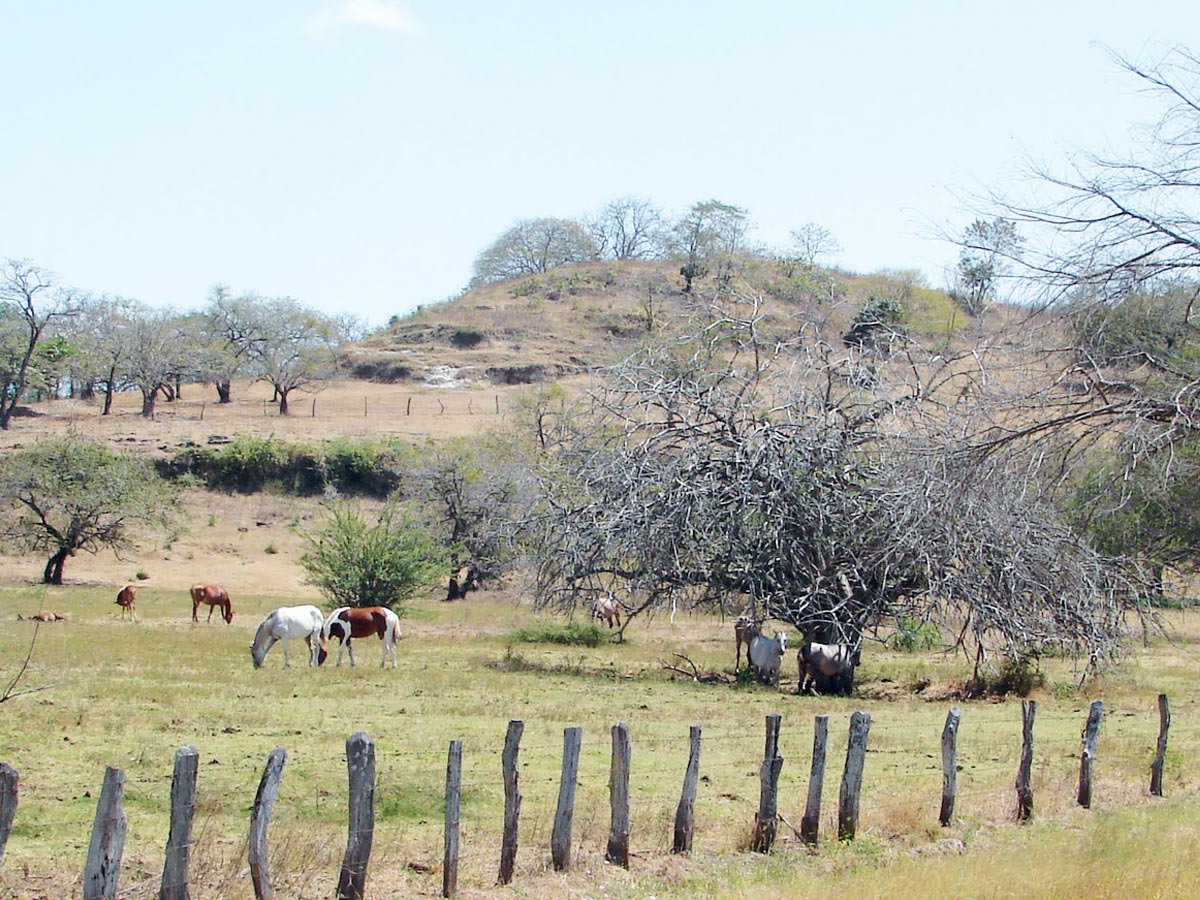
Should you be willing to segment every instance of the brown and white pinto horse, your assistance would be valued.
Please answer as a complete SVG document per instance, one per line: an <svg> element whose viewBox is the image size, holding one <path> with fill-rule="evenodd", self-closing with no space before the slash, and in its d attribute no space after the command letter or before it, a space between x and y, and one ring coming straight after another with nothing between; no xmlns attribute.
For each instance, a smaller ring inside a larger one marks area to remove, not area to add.
<svg viewBox="0 0 1200 900"><path fill-rule="evenodd" d="M190 591L193 602L193 621L198 622L197 610L202 602L210 607L206 622L211 622L211 617L215 608L219 608L226 623L232 623L233 613L230 598L226 589L218 585L201 584L192 585Z"/></svg>
<svg viewBox="0 0 1200 900"><path fill-rule="evenodd" d="M349 652L350 665L355 666L352 639L377 635L382 641L381 667L385 666L387 660L390 655L393 669L397 667L397 656L396 643L401 637L398 615L385 607L342 607L333 611L327 618L322 626L317 664L322 665L327 657L327 646L330 639L336 637L340 640L338 656L335 665L340 665L343 648Z"/></svg>
<svg viewBox="0 0 1200 900"><path fill-rule="evenodd" d="M124 587L118 594L115 603L121 607L121 618L124 619L127 612L128 612L133 621L137 621L136 610L136 587L130 583Z"/></svg>

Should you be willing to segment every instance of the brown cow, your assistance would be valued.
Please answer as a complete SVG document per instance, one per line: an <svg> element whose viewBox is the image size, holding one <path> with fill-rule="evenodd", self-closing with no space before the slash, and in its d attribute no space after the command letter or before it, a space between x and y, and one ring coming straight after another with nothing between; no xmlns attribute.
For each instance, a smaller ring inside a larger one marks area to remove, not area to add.
<svg viewBox="0 0 1200 900"><path fill-rule="evenodd" d="M129 613L133 621L137 621L136 610L136 588L133 584L128 584L118 593L115 604L121 607L121 618L124 619L127 612Z"/></svg>
<svg viewBox="0 0 1200 900"><path fill-rule="evenodd" d="M200 583L192 586L190 591L193 602L193 621L198 622L197 610L202 602L209 606L209 612L206 622L211 622L211 617L215 608L220 608L224 619L227 624L232 622L233 614L230 598L226 589L218 585L211 585Z"/></svg>

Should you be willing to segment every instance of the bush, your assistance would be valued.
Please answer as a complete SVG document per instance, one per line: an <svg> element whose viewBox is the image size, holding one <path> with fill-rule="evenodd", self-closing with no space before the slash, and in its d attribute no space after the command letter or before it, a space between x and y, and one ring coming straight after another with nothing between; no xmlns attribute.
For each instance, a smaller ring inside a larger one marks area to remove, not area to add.
<svg viewBox="0 0 1200 900"><path fill-rule="evenodd" d="M939 630L934 624L909 617L902 617L897 620L897 631L887 639L887 644L891 649L903 652L913 652L937 649L941 644L941 634Z"/></svg>
<svg viewBox="0 0 1200 900"><path fill-rule="evenodd" d="M450 338L450 342L456 349L470 349L476 347L484 341L485 336L482 332L471 329L460 329L454 331Z"/></svg>
<svg viewBox="0 0 1200 900"><path fill-rule="evenodd" d="M1039 666L1037 657L1032 654L1006 658L999 671L990 676L982 675L970 679L966 686L966 693L969 697L1013 695L1023 697L1028 696L1032 691L1045 685L1045 677Z"/></svg>
<svg viewBox="0 0 1200 900"><path fill-rule="evenodd" d="M600 645L606 634L596 623L572 622L567 623L549 622L537 622L521 627L509 635L508 640L521 643L544 643L596 647Z"/></svg>
<svg viewBox="0 0 1200 900"><path fill-rule="evenodd" d="M273 437L264 438L242 435L223 447L190 447L180 451L166 467L167 474L178 480L199 480L210 489L246 493L271 490L293 495L318 496L333 488L338 493L384 498L398 488L404 459L413 452L402 443L354 442L340 438L318 447L284 442Z"/></svg>
<svg viewBox="0 0 1200 900"><path fill-rule="evenodd" d="M385 606L403 616L405 602L421 587L445 576L448 568L445 549L424 529L403 513L395 502L387 502L373 523L367 520L359 508L343 501L327 504L325 521L317 534L304 536L307 547L300 561L308 574L308 582L316 586L327 597L329 608L344 606Z"/></svg>

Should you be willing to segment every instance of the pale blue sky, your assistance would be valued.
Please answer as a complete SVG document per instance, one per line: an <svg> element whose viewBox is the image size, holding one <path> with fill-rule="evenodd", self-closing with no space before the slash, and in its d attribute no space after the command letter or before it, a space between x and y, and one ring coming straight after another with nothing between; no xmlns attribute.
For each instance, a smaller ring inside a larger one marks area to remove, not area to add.
<svg viewBox="0 0 1200 900"><path fill-rule="evenodd" d="M1200 12L1183 0L1060 2L888 2L471 0L0 0L0 257L33 258L74 287L183 308L199 307L213 284L295 299L331 313L353 313L375 324L460 291L477 254L519 219L543 216L583 217L617 196L638 195L676 215L698 200L716 199L746 208L757 227L751 239L783 248L791 230L811 221L828 228L843 248L831 261L851 269L920 268L939 286L956 253L937 232L958 231L974 217L963 195L1011 180L1025 155L1053 162L1077 148L1121 147L1132 122L1152 117L1154 109L1103 50L1146 59L1177 43L1200 51Z"/></svg>

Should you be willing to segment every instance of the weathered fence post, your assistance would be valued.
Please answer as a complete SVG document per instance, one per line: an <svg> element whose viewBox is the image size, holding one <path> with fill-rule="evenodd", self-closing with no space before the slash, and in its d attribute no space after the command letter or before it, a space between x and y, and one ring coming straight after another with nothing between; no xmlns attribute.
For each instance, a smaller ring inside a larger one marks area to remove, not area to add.
<svg viewBox="0 0 1200 900"><path fill-rule="evenodd" d="M461 785L462 761L462 740L455 740L450 742L448 753L444 801L445 807L443 875L442 897L451 898L456 895L459 855Z"/></svg>
<svg viewBox="0 0 1200 900"><path fill-rule="evenodd" d="M8 763L0 763L0 863L2 863L7 842L18 803L19 783L18 773Z"/></svg>
<svg viewBox="0 0 1200 900"><path fill-rule="evenodd" d="M1092 779L1099 728L1100 728L1103 706L1102 701L1096 700L1091 703L1083 734L1083 742L1077 798L1078 804L1085 808L1090 808L1092 799Z"/></svg>
<svg viewBox="0 0 1200 900"><path fill-rule="evenodd" d="M1026 821L1031 818L1033 809L1033 792L1031 782L1031 773L1033 749L1033 730L1037 705L1036 701L1022 700L1022 746L1018 771L1016 779L1017 809L1016 816L1018 821Z"/></svg>
<svg viewBox="0 0 1200 900"><path fill-rule="evenodd" d="M768 714L766 718L766 729L764 758L760 768L760 803L755 823L755 829L750 848L755 852L768 853L772 846L776 835L777 823L777 792L779 776L784 759L778 755L778 743L781 720L780 714Z"/></svg>
<svg viewBox="0 0 1200 900"><path fill-rule="evenodd" d="M948 826L952 821L956 797L956 776L957 772L956 749L957 732L960 720L960 709L952 706L948 712L941 738L941 745L943 776L943 785L939 821L942 826Z"/></svg>
<svg viewBox="0 0 1200 900"><path fill-rule="evenodd" d="M690 743L689 756L680 800L676 812L672 853L690 853L694 834L694 808L698 787L698 773L701 738L701 726L691 726L689 731Z"/></svg>
<svg viewBox="0 0 1200 900"><path fill-rule="evenodd" d="M176 750L170 797L171 806L168 838L158 900L189 900L189 868L192 820L194 811L198 768L198 749L192 746L184 746Z"/></svg>
<svg viewBox="0 0 1200 900"><path fill-rule="evenodd" d="M361 900L365 894L365 883L373 841L374 815L374 796L376 780L374 743L365 732L355 732L346 741L346 754L348 773L348 839L340 871L336 894L337 900Z"/></svg>
<svg viewBox="0 0 1200 900"><path fill-rule="evenodd" d="M126 817L122 806L124 777L122 770L107 766L93 826L88 855L84 870L83 891L83 900L111 900L115 898L126 830Z"/></svg>
<svg viewBox="0 0 1200 900"><path fill-rule="evenodd" d="M1166 694L1158 694L1158 703L1160 726L1156 746L1156 754L1151 766L1150 794L1154 796L1163 796L1163 772L1168 736L1171 720L1168 699ZM2 856L2 846L0 846L0 856Z"/></svg>
<svg viewBox="0 0 1200 900"><path fill-rule="evenodd" d="M871 720L869 715L857 710L851 717L845 766L839 794L838 831L839 840L853 840L856 833L859 810L859 803L868 737Z"/></svg>
<svg viewBox="0 0 1200 900"><path fill-rule="evenodd" d="M628 725L618 722L612 726L612 751L609 782L611 818L610 830L605 857L608 862L619 865L627 869L629 865L630 811L629 798L629 787L631 752Z"/></svg>
<svg viewBox="0 0 1200 900"><path fill-rule="evenodd" d="M256 900L272 900L274 893L269 877L268 866L267 830L272 811L277 800L282 771L287 755L285 748L275 748L269 755L256 795L252 811L248 847L248 862Z"/></svg>
<svg viewBox="0 0 1200 900"><path fill-rule="evenodd" d="M581 729L577 727L564 729L564 743L561 779L554 825L551 837L551 851L554 871L566 871L570 865L570 849L574 802L581 738Z"/></svg>
<svg viewBox="0 0 1200 900"><path fill-rule="evenodd" d="M511 883L518 846L519 822L521 802L521 795L519 791L519 777L518 760L520 739L523 732L523 720L510 720L508 726L502 758L502 763L505 798L505 810L498 883L504 885Z"/></svg>
<svg viewBox="0 0 1200 900"><path fill-rule="evenodd" d="M812 760L806 805L800 828L801 838L805 843L815 845L818 840L819 824L826 756L828 716L823 714L814 717L814 734Z"/></svg>

